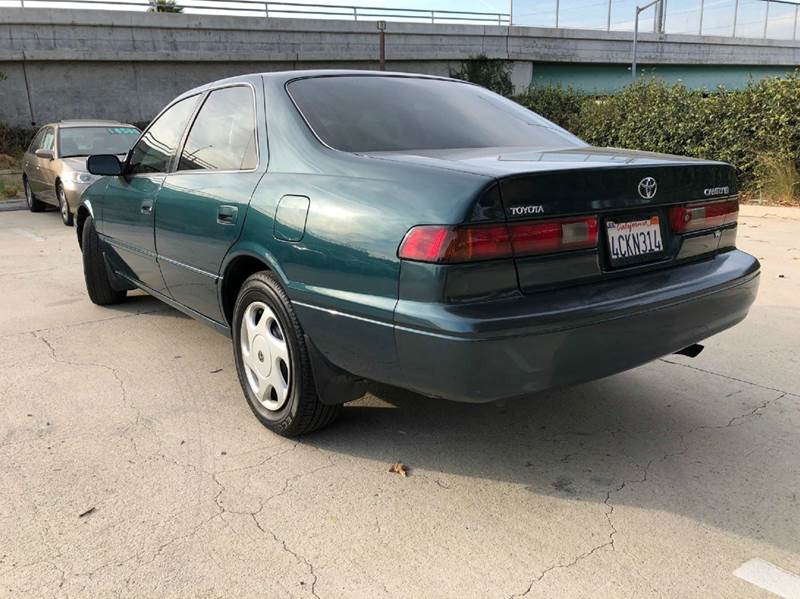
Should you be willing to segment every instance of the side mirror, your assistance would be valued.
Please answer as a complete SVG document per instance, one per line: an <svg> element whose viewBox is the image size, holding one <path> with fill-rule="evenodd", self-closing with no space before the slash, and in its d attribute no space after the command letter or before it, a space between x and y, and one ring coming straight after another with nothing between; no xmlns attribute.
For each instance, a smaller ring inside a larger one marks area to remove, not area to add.
<svg viewBox="0 0 800 599"><path fill-rule="evenodd" d="M35 155L40 158L51 160L55 159L54 158L54 154L52 150L40 148L35 151Z"/></svg>
<svg viewBox="0 0 800 599"><path fill-rule="evenodd" d="M116 155L109 154L91 155L87 160L87 169L92 175L109 176L119 176L123 174L123 165Z"/></svg>

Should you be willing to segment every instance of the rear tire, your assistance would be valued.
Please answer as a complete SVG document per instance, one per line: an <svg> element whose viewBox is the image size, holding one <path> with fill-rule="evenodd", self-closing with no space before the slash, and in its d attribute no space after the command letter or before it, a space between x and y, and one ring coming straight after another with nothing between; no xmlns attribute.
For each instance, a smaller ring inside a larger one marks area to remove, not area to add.
<svg viewBox="0 0 800 599"><path fill-rule="evenodd" d="M56 196L59 204L59 208L64 226L73 226L74 222L73 216L70 210L68 202L61 182L59 181L56 185Z"/></svg>
<svg viewBox="0 0 800 599"><path fill-rule="evenodd" d="M240 383L250 408L261 423L275 433L288 437L303 435L322 428L333 422L340 412L341 405L324 405L319 401L313 378L311 365L301 326L297 319L289 299L277 278L271 272L263 271L250 276L243 284L234 307L232 325L234 356Z"/></svg>
<svg viewBox="0 0 800 599"><path fill-rule="evenodd" d="M41 212L45 210L46 206L44 203L37 199L30 188L27 177L23 177L23 185L25 193L26 201L28 208L30 212Z"/></svg>
<svg viewBox="0 0 800 599"><path fill-rule="evenodd" d="M85 219L82 234L82 250L84 274L87 292L93 304L104 306L120 303L125 299L127 292L123 290L117 290L113 288L109 279L109 275L102 252L99 245L99 238L93 224L93 220L91 216Z"/></svg>

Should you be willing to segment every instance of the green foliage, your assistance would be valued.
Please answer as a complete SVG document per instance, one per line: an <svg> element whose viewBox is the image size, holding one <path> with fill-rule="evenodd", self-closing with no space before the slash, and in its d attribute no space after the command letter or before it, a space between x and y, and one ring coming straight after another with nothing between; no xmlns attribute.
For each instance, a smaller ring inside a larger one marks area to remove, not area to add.
<svg viewBox="0 0 800 599"><path fill-rule="evenodd" d="M13 176L0 174L0 200L14 198L20 195L22 188L21 178L18 174Z"/></svg>
<svg viewBox="0 0 800 599"><path fill-rule="evenodd" d="M642 79L609 96L592 96L567 88L548 86L533 86L516 100L576 134L592 145L629 148L726 161L736 166L745 188L774 196L773 182L779 177L784 181L777 189L793 189L796 198L800 191L791 178L800 163L800 76L794 74L784 78L768 78L750 83L742 90L719 89L709 92L689 89L681 83L669 85L658 79Z"/></svg>
<svg viewBox="0 0 800 599"><path fill-rule="evenodd" d="M450 77L467 81L477 84L505 96L511 96L513 92L513 86L510 75L512 66L509 60L489 59L485 54L470 57L467 61L462 61L459 69L455 70L450 69Z"/></svg>
<svg viewBox="0 0 800 599"><path fill-rule="evenodd" d="M533 86L524 94L512 98L527 108L541 115L569 131L576 132L581 130L580 118L585 103L590 100L587 96L571 87L566 88L559 86Z"/></svg>
<svg viewBox="0 0 800 599"><path fill-rule="evenodd" d="M36 132L36 128L20 127L10 127L0 123L0 155L7 155L16 158L21 158Z"/></svg>
<svg viewBox="0 0 800 599"><path fill-rule="evenodd" d="M151 0L151 4L147 12L174 13L183 13L183 8L177 5L175 0Z"/></svg>
<svg viewBox="0 0 800 599"><path fill-rule="evenodd" d="M800 173L795 159L778 153L766 153L759 156L759 161L755 167L755 184L756 190L763 197L779 203L793 203L795 199L800 198Z"/></svg>

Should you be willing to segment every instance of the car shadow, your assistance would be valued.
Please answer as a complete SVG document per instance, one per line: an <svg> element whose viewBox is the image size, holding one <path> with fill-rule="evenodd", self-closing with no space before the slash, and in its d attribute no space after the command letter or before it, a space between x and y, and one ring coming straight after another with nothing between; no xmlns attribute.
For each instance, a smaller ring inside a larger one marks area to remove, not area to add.
<svg viewBox="0 0 800 599"><path fill-rule="evenodd" d="M795 552L800 551L800 518L785 516L798 513L798 471L786 467L798 442L797 417L787 416L786 409L763 409L781 393L660 360L630 371L581 385L541 393L505 403L468 404L432 399L386 385L372 384L366 397L346 405L339 420L328 428L299 439L302 444L322 450L389 465L400 460L409 467L410 475L430 478L443 488L457 487L465 478L513 484L536 497L554 497L603 505L608 514L613 506L625 505L646 510L655 515L664 512ZM149 296L132 293L129 301L113 308L128 313L158 312L167 317L190 318ZM218 337L227 349L228 340Z"/></svg>
<svg viewBox="0 0 800 599"><path fill-rule="evenodd" d="M434 478L440 486L456 486L463 477L516 484L535 495L606 504L625 504L644 509L675 513L700 523L797 551L800 537L799 518L788 521L775 515L797 513L797 498L782 461L762 452L764 430L784 444L798 435L776 410L750 416L750 408L729 426L729 413L715 415L715 403L726 400L731 408L743 399L722 387L717 398L705 397L692 382L676 394L676 386L669 383L679 371L653 378L654 371L683 368L658 362L627 373L502 404L471 405L425 398L412 393L377 385L370 389L374 396L348 405L337 425L303 439L304 443L325 450L390 464L399 461L410 467L410 474Z"/></svg>
<svg viewBox="0 0 800 599"><path fill-rule="evenodd" d="M189 316L156 298L140 290L129 291L123 303L104 306L105 309L117 312L123 314L128 314L132 315L157 313L181 319L194 320Z"/></svg>

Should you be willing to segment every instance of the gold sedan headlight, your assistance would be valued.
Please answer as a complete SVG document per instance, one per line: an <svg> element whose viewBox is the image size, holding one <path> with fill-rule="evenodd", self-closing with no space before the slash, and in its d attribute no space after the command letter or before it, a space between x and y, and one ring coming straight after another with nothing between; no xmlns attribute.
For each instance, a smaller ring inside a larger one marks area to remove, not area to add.
<svg viewBox="0 0 800 599"><path fill-rule="evenodd" d="M82 172L78 172L76 171L71 173L71 181L74 183L90 183L96 180L98 178L90 173Z"/></svg>

